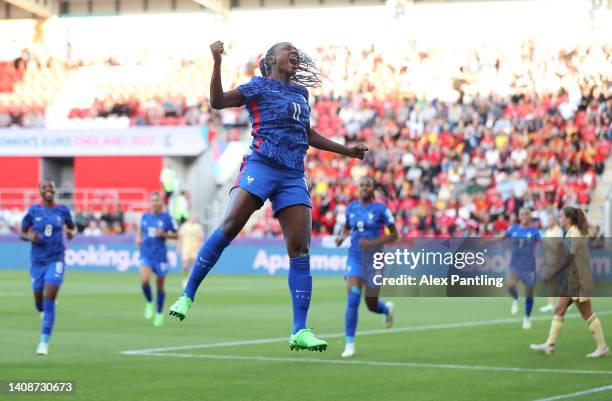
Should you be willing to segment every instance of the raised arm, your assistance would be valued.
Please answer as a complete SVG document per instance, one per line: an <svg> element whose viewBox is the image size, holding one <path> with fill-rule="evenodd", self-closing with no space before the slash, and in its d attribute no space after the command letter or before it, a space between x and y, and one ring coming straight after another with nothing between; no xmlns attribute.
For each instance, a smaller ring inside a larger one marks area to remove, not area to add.
<svg viewBox="0 0 612 401"><path fill-rule="evenodd" d="M213 57L214 62L210 85L210 103L212 108L218 110L231 107L238 107L244 105L244 96L237 90L231 90L227 92L223 91L221 76L221 69L222 55L224 51L224 44L220 41L215 41L210 47Z"/></svg>
<svg viewBox="0 0 612 401"><path fill-rule="evenodd" d="M348 147L333 141L325 137L309 126L308 128L309 136L308 135L309 145L317 149L328 151L349 157L363 160L365 154L368 150L368 146L361 144L352 147Z"/></svg>

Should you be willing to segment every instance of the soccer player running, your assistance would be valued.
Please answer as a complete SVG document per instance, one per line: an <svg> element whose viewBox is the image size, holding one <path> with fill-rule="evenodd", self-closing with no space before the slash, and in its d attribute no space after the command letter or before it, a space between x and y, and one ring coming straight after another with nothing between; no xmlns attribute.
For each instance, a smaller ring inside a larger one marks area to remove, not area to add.
<svg viewBox="0 0 612 401"><path fill-rule="evenodd" d="M140 227L136 234L136 244L140 249L140 273L142 289L147 302L144 313L145 319L153 319L153 325L157 327L163 326L164 321L163 308L165 297L164 283L168 270L166 240L178 238L176 224L168 213L163 211L164 202L160 193L154 191L150 197L150 205L151 211L144 213L141 219ZM155 273L157 287L156 310L153 305L150 281L152 273Z"/></svg>
<svg viewBox="0 0 612 401"><path fill-rule="evenodd" d="M531 314L534 302L533 295L533 289L535 285L536 273L536 246L541 237L539 230L531 224L531 211L527 208L522 208L519 212L519 225L511 225L504 236L512 239L511 246L511 259L508 273L506 279L508 290L513 300L511 308L511 315L517 315L519 308L518 294L516 286L519 279L524 283L526 288L525 301L525 314L523 324L523 329L529 329L532 327Z"/></svg>
<svg viewBox="0 0 612 401"><path fill-rule="evenodd" d="M56 204L54 199L56 190L55 182L46 179L40 186L41 204L31 206L22 220L21 227L20 239L31 242L31 258L30 273L36 309L43 314L41 335L40 340L36 353L40 355L47 355L55 318L55 301L64 278L65 268L64 260L65 248L63 238L64 226L67 227L66 236L70 241L77 231L69 209L66 205Z"/></svg>
<svg viewBox="0 0 612 401"><path fill-rule="evenodd" d="M305 327L312 291L309 251L312 227L311 203L304 171L304 157L309 146L362 160L367 149L363 144L348 147L329 140L310 127L310 112L307 87L319 84L322 80L311 58L287 42L278 43L271 47L258 65L263 77L253 77L251 81L232 90L224 91L221 82L221 64L224 47L222 42L218 41L210 45L214 61L210 90L211 106L216 109L246 106L252 126L253 139L250 154L245 157L239 174L230 193L229 204L219 226L212 234L200 250L184 292L178 300L170 309L170 314L184 320L194 299L198 286L217 261L223 251L242 229L251 215L262 206L266 198L271 200L274 215L279 219L290 260L288 282L293 308L293 327L289 341L290 349L326 350L328 343L315 337L311 330Z"/></svg>
<svg viewBox="0 0 612 401"><path fill-rule="evenodd" d="M587 322L597 346L594 352L586 355L590 358L609 356L609 348L605 340L600 320L593 312L589 295L593 288L591 262L588 247L588 239L589 225L582 209L567 206L563 208L560 220L560 224L566 233L568 252L564 260L556 271L546 278L546 282L552 280L555 276L563 271L568 269L568 278L562 295L559 299L555 308L554 315L550 328L549 335L545 343L541 344L531 344L530 349L549 355L555 351L555 343L564 320L564 315L571 304L575 303L583 318Z"/></svg>
<svg viewBox="0 0 612 401"><path fill-rule="evenodd" d="M369 255L381 250L384 245L392 243L399 239L393 215L384 203L374 201L375 180L368 175L359 180L359 201L353 201L346 207L346 223L343 231L336 241L337 246L343 243L346 238L351 234L351 244L349 251L347 281L347 303L345 315L345 328L346 340L345 349L341 357L352 357L355 352L355 336L358 318L358 311L362 290L365 286L365 301L368 309L372 312L384 315L384 323L386 328L390 328L393 323L393 303L380 300L379 295L380 288L372 283L372 259ZM389 235L383 235L385 226L389 229Z"/></svg>
<svg viewBox="0 0 612 401"><path fill-rule="evenodd" d="M202 244L204 236L204 231L202 225L198 222L198 218L196 214L192 212L187 222L184 223L180 228L178 234L178 241L177 248L180 249L182 261L183 280L181 289L185 288L189 276L190 270L194 263L199 249Z"/></svg>

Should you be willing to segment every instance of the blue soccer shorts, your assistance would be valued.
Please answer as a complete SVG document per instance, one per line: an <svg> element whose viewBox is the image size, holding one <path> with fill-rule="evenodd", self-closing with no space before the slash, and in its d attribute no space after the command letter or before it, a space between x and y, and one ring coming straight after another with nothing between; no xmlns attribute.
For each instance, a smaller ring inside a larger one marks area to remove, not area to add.
<svg viewBox="0 0 612 401"><path fill-rule="evenodd" d="M368 288L379 288L380 286L375 283L375 277L384 275L384 269L375 269L373 266L373 252L364 252L362 249L361 255L357 255L349 253L349 256L347 262L347 277L357 277L361 279Z"/></svg>
<svg viewBox="0 0 612 401"><path fill-rule="evenodd" d="M41 263L32 263L30 269L30 274L33 291L37 293L42 292L45 285L51 284L59 288L60 288L64 280L65 268L65 263L62 261L53 261L55 262Z"/></svg>
<svg viewBox="0 0 612 401"><path fill-rule="evenodd" d="M536 279L536 274L535 269L531 270L532 269L519 269L513 266L510 266L510 271L518 276L520 280L524 283L526 287L530 288L534 288Z"/></svg>
<svg viewBox="0 0 612 401"><path fill-rule="evenodd" d="M307 182L303 172L287 169L270 161L266 161L263 157L252 154L244 158L241 168L232 188L240 187L259 198L263 204L269 198L271 202L274 216L281 210L291 206L302 204L312 208Z"/></svg>
<svg viewBox="0 0 612 401"><path fill-rule="evenodd" d="M146 256L141 255L140 260L140 266L146 266L150 267L157 277L164 277L168 274L169 270L168 268L169 266L167 262L157 262L150 258Z"/></svg>

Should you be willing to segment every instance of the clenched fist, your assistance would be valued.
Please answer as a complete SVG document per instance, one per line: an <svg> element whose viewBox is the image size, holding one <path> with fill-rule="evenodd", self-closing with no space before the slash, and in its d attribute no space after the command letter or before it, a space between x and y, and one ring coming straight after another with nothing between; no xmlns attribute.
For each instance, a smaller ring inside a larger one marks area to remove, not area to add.
<svg viewBox="0 0 612 401"><path fill-rule="evenodd" d="M221 63L222 57L223 52L224 54L224 43L221 41L216 41L210 45L210 47L213 57L214 62L218 64L219 63Z"/></svg>

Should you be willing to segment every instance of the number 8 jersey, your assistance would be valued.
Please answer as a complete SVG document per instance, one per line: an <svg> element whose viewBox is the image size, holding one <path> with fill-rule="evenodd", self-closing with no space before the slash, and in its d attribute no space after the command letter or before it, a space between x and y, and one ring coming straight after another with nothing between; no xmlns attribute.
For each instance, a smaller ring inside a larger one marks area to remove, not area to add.
<svg viewBox="0 0 612 401"><path fill-rule="evenodd" d="M33 205L28 210L22 221L22 227L26 230L30 228L39 235L40 241L36 243L32 243L31 252L31 262L35 264L44 264L59 261L64 261L64 257L65 247L63 241L63 226L75 227L68 207L64 205L56 205L50 208L39 205Z"/></svg>
<svg viewBox="0 0 612 401"><path fill-rule="evenodd" d="M304 168L304 157L309 146L308 137L308 129L310 118L310 108L308 102L308 90L300 85L291 83L287 84L274 79L255 76L251 81L243 85L238 86L237 90L245 97L245 103L252 126L253 141L250 147L252 151L264 156L285 167L303 172Z"/></svg>
<svg viewBox="0 0 612 401"><path fill-rule="evenodd" d="M349 251L349 256L353 256L360 257L361 253L361 249L358 242L363 238L379 238L383 231L384 227L391 227L394 223L394 216L385 204L378 202L371 202L367 204L363 204L359 202L353 201L347 207L346 212L347 222L351 230L351 245Z"/></svg>

